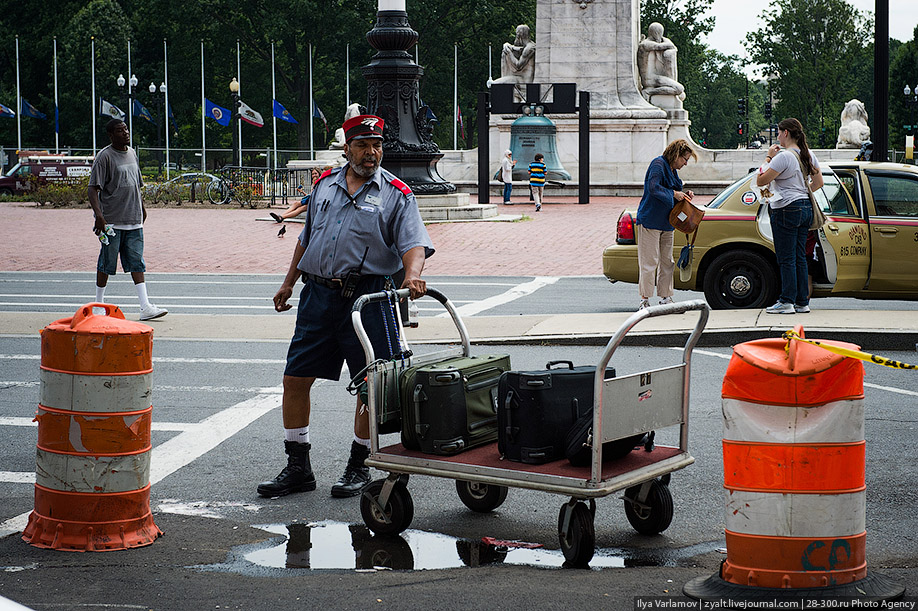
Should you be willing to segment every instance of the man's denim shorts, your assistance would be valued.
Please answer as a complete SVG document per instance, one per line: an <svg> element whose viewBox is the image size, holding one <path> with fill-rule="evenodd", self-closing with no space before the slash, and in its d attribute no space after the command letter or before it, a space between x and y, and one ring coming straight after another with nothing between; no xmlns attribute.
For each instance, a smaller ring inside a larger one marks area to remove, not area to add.
<svg viewBox="0 0 918 611"><path fill-rule="evenodd" d="M115 235L109 237L109 245L102 244L97 266L97 270L107 275L116 275L117 260L120 253L122 268L125 273L138 272L145 272L145 263L143 257L143 228L131 230L124 230L114 229Z"/></svg>
<svg viewBox="0 0 918 611"><path fill-rule="evenodd" d="M384 290L385 278L381 276L365 276L361 279L354 297L345 300L340 293L340 289L321 286L310 280L305 283L300 294L295 332L289 347L284 375L299 377L313 377L334 380L339 379L345 360L351 376L356 376L366 365L366 356L351 322L351 309L357 296ZM363 309L361 319L373 346L375 359L388 359L399 352L398 334L401 330L388 304L384 302L367 304Z"/></svg>

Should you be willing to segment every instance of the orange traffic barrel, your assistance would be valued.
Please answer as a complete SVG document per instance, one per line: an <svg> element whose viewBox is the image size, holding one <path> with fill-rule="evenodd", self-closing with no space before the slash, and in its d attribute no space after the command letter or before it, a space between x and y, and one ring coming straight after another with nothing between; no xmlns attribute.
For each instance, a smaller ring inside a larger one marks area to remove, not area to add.
<svg viewBox="0 0 918 611"><path fill-rule="evenodd" d="M110 304L93 303L82 306L72 317L55 321L41 330L40 400L36 415L38 434L36 465L35 504L22 538L36 547L74 551L110 551L150 545L162 533L152 520L149 479L151 447L152 389L152 327L125 319L119 308ZM93 314L93 308L104 308L105 315Z"/></svg>
<svg viewBox="0 0 918 611"><path fill-rule="evenodd" d="M724 378L722 392L726 558L718 575L693 580L684 587L685 594L700 599L752 599L845 597L887 599L902 596L904 588L879 575L868 574L866 558L866 447L864 432L863 366L860 360L844 357L795 339L761 339L736 346ZM824 344L859 350L849 343L820 340ZM804 338L803 327L796 327L797 333Z"/></svg>

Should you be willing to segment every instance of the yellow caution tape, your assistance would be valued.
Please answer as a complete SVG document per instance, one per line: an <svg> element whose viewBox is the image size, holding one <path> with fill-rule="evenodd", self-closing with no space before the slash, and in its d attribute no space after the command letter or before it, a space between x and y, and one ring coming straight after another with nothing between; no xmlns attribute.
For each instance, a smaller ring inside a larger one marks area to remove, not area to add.
<svg viewBox="0 0 918 611"><path fill-rule="evenodd" d="M790 330L783 333L782 338L789 341L793 339L813 345L842 356L853 358L896 369L911 370L918 370L918 365L914 365L860 351L823 343L818 341L804 338L794 331Z"/></svg>

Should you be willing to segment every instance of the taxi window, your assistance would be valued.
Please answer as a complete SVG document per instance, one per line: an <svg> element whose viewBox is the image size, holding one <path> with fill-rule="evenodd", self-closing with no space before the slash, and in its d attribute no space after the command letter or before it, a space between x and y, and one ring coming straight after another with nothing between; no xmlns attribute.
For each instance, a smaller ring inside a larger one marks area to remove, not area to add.
<svg viewBox="0 0 918 611"><path fill-rule="evenodd" d="M721 207L733 193L742 187L748 185L751 176L746 176L728 187L717 195L711 202L706 205L706 208L712 209L716 209Z"/></svg>
<svg viewBox="0 0 918 611"><path fill-rule="evenodd" d="M841 215L854 216L855 212L847 190L842 185L838 177L833 173L823 173L824 187L814 193L815 198L821 209L828 215Z"/></svg>
<svg viewBox="0 0 918 611"><path fill-rule="evenodd" d="M891 173L879 173L867 172L868 181L872 192L877 215L889 217L918 217L918 180L908 177Z"/></svg>

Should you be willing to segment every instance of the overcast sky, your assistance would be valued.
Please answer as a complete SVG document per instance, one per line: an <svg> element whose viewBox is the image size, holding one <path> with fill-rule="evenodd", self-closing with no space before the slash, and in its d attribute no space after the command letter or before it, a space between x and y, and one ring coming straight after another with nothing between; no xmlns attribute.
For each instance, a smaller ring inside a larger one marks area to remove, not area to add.
<svg viewBox="0 0 918 611"><path fill-rule="evenodd" d="M708 36L707 41L710 46L726 54L744 55L743 41L747 32L758 30L765 26L758 17L770 6L769 0L714 0L710 14L716 18L714 31ZM904 42L912 39L913 30L918 23L918 0L889 0L890 23L889 28L890 36ZM876 4L875 0L846 0L860 11L874 11Z"/></svg>

